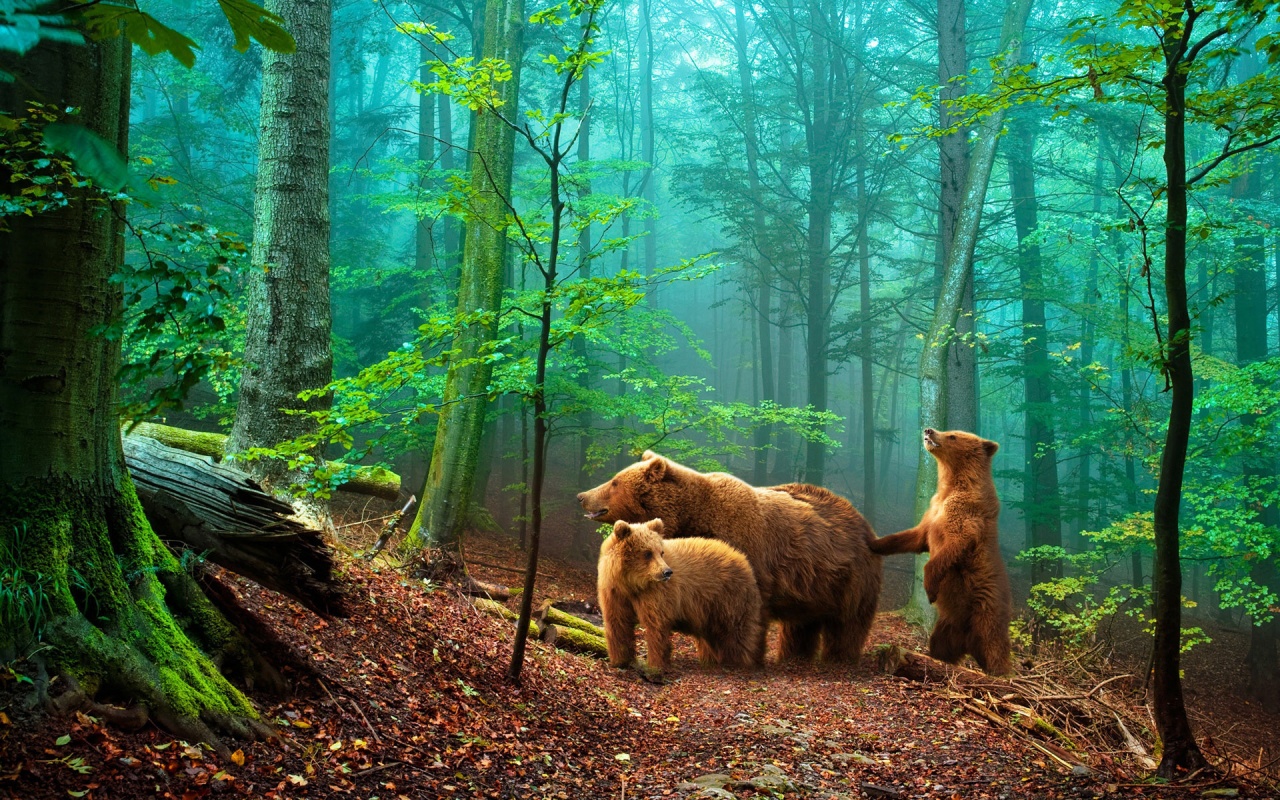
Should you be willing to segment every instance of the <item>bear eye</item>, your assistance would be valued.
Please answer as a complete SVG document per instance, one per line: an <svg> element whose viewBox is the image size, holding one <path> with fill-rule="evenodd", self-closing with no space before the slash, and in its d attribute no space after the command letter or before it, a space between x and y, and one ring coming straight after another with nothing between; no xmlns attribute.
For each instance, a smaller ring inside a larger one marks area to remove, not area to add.
<svg viewBox="0 0 1280 800"><path fill-rule="evenodd" d="M644 559L647 561L652 559L653 557L653 552L651 551L645 551L644 555Z"/></svg>
<svg viewBox="0 0 1280 800"><path fill-rule="evenodd" d="M618 485L617 484L617 480L616 479L612 479L610 483L610 487Z"/></svg>
<svg viewBox="0 0 1280 800"><path fill-rule="evenodd" d="M956 439L956 435L952 434L947 438L952 439Z"/></svg>

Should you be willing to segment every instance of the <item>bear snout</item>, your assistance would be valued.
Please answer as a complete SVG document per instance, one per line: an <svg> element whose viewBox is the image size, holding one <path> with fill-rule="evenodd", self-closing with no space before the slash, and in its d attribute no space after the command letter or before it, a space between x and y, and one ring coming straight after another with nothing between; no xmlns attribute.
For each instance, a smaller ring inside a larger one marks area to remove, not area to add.
<svg viewBox="0 0 1280 800"><path fill-rule="evenodd" d="M673 569L669 567L662 569L660 575L659 580L664 582L669 580L673 574Z"/></svg>

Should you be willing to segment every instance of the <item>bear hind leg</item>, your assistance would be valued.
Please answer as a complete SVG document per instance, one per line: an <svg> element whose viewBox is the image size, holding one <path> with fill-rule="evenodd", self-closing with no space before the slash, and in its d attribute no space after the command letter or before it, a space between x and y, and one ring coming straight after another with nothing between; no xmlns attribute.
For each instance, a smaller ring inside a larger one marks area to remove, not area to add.
<svg viewBox="0 0 1280 800"><path fill-rule="evenodd" d="M821 627L821 623L811 623L783 622L780 627L779 648L779 656L781 660L811 660L817 655Z"/></svg>
<svg viewBox="0 0 1280 800"><path fill-rule="evenodd" d="M860 593L851 593L842 616L827 622L823 627L823 660L835 663L855 664L859 661L874 622L878 596L867 590Z"/></svg>
<svg viewBox="0 0 1280 800"><path fill-rule="evenodd" d="M967 642L962 627L955 622L943 616L939 616L930 638L929 647L929 655L938 660L949 663L956 663L965 655Z"/></svg>

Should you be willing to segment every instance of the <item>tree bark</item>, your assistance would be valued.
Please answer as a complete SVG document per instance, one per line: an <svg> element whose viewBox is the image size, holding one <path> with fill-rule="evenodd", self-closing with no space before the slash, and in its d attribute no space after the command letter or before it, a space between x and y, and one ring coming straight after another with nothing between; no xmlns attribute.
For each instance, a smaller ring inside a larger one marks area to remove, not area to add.
<svg viewBox="0 0 1280 800"><path fill-rule="evenodd" d="M773 302L770 258L762 249L766 236L765 206L759 173L759 148L752 68L749 55L749 39L742 0L734 2L735 26L735 43L739 84L743 105L743 125L749 196L755 237L752 243L758 257L755 265L758 289L756 298L759 384L761 402L772 403L775 397L771 307ZM771 425L760 425L754 432L753 483L762 486L768 483L769 446L773 431Z"/></svg>
<svg viewBox="0 0 1280 800"><path fill-rule="evenodd" d="M971 337L974 327L974 284L973 265L971 260L966 269L961 299L961 310L954 323L955 336L949 347L947 427L978 433L976 353ZM963 116L961 112L952 110L952 104L967 95L967 25L965 0L937 0L939 109L939 126L944 128L956 123ZM938 138L940 179L939 230L935 279L941 286L947 256L955 236L969 168L968 128L962 127Z"/></svg>
<svg viewBox="0 0 1280 800"><path fill-rule="evenodd" d="M1243 366L1265 360L1267 356L1267 301L1263 235L1259 227L1254 232L1236 236L1234 242L1236 254L1234 280L1236 359L1238 365ZM1268 711L1280 710L1280 661L1277 657L1277 637L1280 632L1280 620L1273 614L1269 620L1254 619L1246 662L1249 672L1249 692ZM1244 454L1243 477L1247 485L1264 486L1274 480L1276 469L1274 453L1268 448L1259 448L1257 452ZM1248 172L1232 181L1232 196L1236 200L1252 203L1261 201L1261 181L1257 172ZM1274 591L1280 586L1274 554L1254 567L1251 578ZM1280 527L1280 511L1275 504L1265 504L1257 510L1259 522L1272 528ZM1257 415L1249 414L1241 418L1240 423L1248 429L1259 424ZM1247 206L1239 210L1239 216L1252 215L1252 209ZM1257 226L1251 219L1237 224Z"/></svg>
<svg viewBox="0 0 1280 800"><path fill-rule="evenodd" d="M45 600L43 617L19 616L0 630L0 658L38 663L46 660L90 696L102 689L139 702L156 722L190 740L217 741L215 730L242 736L252 735L253 706L214 666L245 676L265 674L265 666L209 602L148 525L124 463L116 410L120 344L90 332L121 314L120 286L110 280L122 264L124 207L89 189L78 189L63 208L29 217L13 216L0 236L0 401L0 426L5 432L5 446L0 449L0 547L6 570ZM123 152L127 150L131 45L121 37L75 44L44 41L19 60L5 59L4 67L18 79L0 86L0 106L7 115L21 116L29 100L80 110L74 119ZM36 687L47 698L47 682Z"/></svg>
<svg viewBox="0 0 1280 800"><path fill-rule="evenodd" d="M418 513L407 537L407 546L458 550L464 530L485 422L492 363L479 357L497 333L497 315L500 305L514 148L514 131L491 111L476 114L476 137L471 174L472 210L466 233L457 308L459 314L485 314L459 332L451 345L456 355L449 365L433 451ZM514 119L517 109L520 67L523 51L523 3L519 0L488 0L485 6L482 58L499 58L511 66L512 78L499 87L502 114Z"/></svg>
<svg viewBox="0 0 1280 800"><path fill-rule="evenodd" d="M330 0L269 0L266 7L287 20L298 47L291 55L264 50L258 170L255 192L252 262L247 289L247 332L240 392L229 444L230 452L277 445L314 429L314 419L301 413L327 409L332 401L328 392L303 402L298 393L323 387L332 380L331 328L329 282L329 130L327 113L332 13ZM269 485L287 480L284 460L249 461L246 470Z"/></svg>
<svg viewBox="0 0 1280 800"><path fill-rule="evenodd" d="M1154 507L1155 560L1153 574L1155 629L1152 660L1154 672L1154 715L1163 747L1158 774L1171 780L1183 770L1195 770L1207 765L1191 731L1184 704L1180 672L1182 591L1179 518L1182 488L1192 416L1194 385L1190 346L1192 335L1186 288L1187 197L1185 137L1186 56L1196 14L1179 9L1166 15L1161 38L1165 62L1164 89L1164 161L1166 169L1165 276L1167 327L1163 368L1172 399Z"/></svg>
<svg viewBox="0 0 1280 800"><path fill-rule="evenodd" d="M1050 385L1052 369L1048 356L1048 342L1044 297L1045 292L1039 244L1033 239L1038 227L1038 206L1034 170L1034 131L1028 119L1013 121L1008 147L1011 197L1019 246L1019 270L1021 290L1025 418L1024 513L1028 528L1030 547L1062 546L1060 499L1056 450L1052 421L1054 410ZM1062 575L1062 562L1037 560L1032 564L1031 579L1035 585Z"/></svg>
<svg viewBox="0 0 1280 800"><path fill-rule="evenodd" d="M641 159L646 165L643 173L641 194L647 205L644 223L645 234L643 238L644 270L645 277L652 277L657 267L655 224L656 213L655 140L653 102L653 64L654 60L653 11L651 0L640 0L639 7L641 26L639 41L640 75ZM656 305L656 289L650 288L650 302Z"/></svg>
<svg viewBox="0 0 1280 800"><path fill-rule="evenodd" d="M954 236L948 251L931 327L924 340L919 371L919 401L920 427L947 428L952 424L948 391L948 353L956 318L963 312L963 296L972 265L987 188L1005 115L1004 110L998 110L983 120L974 146ZM996 60L1002 73L1016 67L1020 60L1021 42L1033 0L1010 0L1003 22ZM937 483L937 468L935 459L920 457L918 466L915 500L916 519L921 518L928 507ZM923 589L922 572L926 559L917 556L912 594L906 610L912 620L931 624L934 615Z"/></svg>

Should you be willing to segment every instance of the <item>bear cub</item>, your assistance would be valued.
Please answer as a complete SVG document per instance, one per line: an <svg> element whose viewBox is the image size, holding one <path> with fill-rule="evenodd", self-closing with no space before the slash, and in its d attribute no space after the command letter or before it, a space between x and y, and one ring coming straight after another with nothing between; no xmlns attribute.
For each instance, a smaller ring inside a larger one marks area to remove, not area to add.
<svg viewBox="0 0 1280 800"><path fill-rule="evenodd" d="M672 631L694 636L702 663L726 666L756 666L762 661L765 640L761 625L761 599L751 567L743 553L722 542L699 538L664 540L662 519L635 524L617 520L612 534L602 544L598 565L598 592L611 666L624 668L636 662L635 624L644 625L648 656L647 678L659 680L670 664Z"/></svg>

